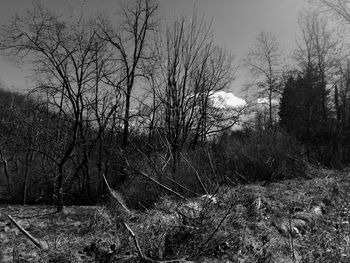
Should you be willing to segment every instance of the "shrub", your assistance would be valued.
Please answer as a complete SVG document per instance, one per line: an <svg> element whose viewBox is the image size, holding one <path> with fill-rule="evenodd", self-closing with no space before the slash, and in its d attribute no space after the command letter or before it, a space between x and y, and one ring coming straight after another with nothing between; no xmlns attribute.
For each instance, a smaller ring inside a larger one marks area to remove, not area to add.
<svg viewBox="0 0 350 263"><path fill-rule="evenodd" d="M269 182L297 177L305 175L306 168L306 164L301 157L301 149L296 140L282 132L275 129L266 129L268 130L248 131L222 135L214 146L213 151L218 169L221 173L235 181L244 182L265 181Z"/></svg>

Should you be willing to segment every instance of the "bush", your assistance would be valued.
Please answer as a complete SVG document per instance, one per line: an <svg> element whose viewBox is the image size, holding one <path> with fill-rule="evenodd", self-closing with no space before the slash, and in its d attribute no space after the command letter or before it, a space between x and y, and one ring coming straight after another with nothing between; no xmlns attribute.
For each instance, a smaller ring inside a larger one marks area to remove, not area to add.
<svg viewBox="0 0 350 263"><path fill-rule="evenodd" d="M259 181L264 181L268 182L305 176L306 164L301 157L301 149L296 140L282 132L275 129L269 129L254 131L250 130L236 133L222 135L218 140L213 149L217 167L220 173L234 181L243 183Z"/></svg>
<svg viewBox="0 0 350 263"><path fill-rule="evenodd" d="M175 176L172 173L169 163L166 167L156 153L150 153L149 161L143 156L139 156L136 163L138 169L145 172L156 180L186 197L192 197L207 193L214 193L219 186L226 185L230 186L242 183L265 182L270 182L306 176L307 164L301 157L302 148L295 139L276 129L248 130L222 134L216 141L210 141L206 144L193 149L184 147L181 152ZM137 209L150 208L166 191L149 180L137 175L131 178L122 188L121 192L129 206ZM176 183L171 182L169 178L174 179Z"/></svg>

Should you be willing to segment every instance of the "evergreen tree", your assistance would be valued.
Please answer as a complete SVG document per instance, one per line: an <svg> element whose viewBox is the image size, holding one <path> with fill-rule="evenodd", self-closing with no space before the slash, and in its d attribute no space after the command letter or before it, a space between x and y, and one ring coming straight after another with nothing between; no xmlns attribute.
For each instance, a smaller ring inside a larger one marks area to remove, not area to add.
<svg viewBox="0 0 350 263"><path fill-rule="evenodd" d="M324 85L316 71L311 69L303 74L299 73L297 77L290 76L286 82L285 85L280 104L280 109L279 113L281 126L289 133L295 136L301 141L310 145L315 145L324 144L328 137L329 132L327 118L324 116L329 112L328 105L328 100L324 101L324 94L327 94L326 86Z"/></svg>

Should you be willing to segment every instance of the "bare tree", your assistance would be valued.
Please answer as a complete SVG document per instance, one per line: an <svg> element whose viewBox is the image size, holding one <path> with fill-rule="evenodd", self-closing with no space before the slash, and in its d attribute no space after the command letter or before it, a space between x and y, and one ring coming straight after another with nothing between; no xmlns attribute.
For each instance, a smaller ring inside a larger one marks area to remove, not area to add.
<svg viewBox="0 0 350 263"><path fill-rule="evenodd" d="M144 121L145 130L148 131L148 140L150 145L155 138L156 129L161 126L160 122L162 121L161 115L162 97L162 91L163 81L161 68L159 62L162 58L156 55L156 52L154 55L154 59L152 63L147 62L147 64L143 66L143 74L145 77L145 90L144 99L141 104L140 111L140 115ZM160 34L158 39L161 39Z"/></svg>
<svg viewBox="0 0 350 263"><path fill-rule="evenodd" d="M319 0L319 3L320 1L322 7L323 7L328 11L332 12L338 20L339 20L346 23L346 24L350 23L350 5L349 7L350 1L348 0Z"/></svg>
<svg viewBox="0 0 350 263"><path fill-rule="evenodd" d="M55 15L36 3L32 11L28 11L23 17L16 16L6 25L1 29L1 49L6 51L8 55L15 57L21 61L32 63L38 82L36 90L45 95L49 110L57 113L55 127L50 127L50 136L55 144L41 145L41 149L33 149L43 154L53 162L57 168L57 192L57 210L62 212L63 206L64 185L69 173L66 167L78 145L82 145L83 128L87 123L87 104L95 79L96 66L95 57L96 43L100 43L99 47L103 46L97 32L97 28L92 22L81 19L72 22L62 21L59 16Z"/></svg>
<svg viewBox="0 0 350 263"><path fill-rule="evenodd" d="M244 60L244 64L249 70L253 79L253 85L259 92L258 97L263 99L267 97L268 101L269 115L269 126L271 127L273 123L273 99L280 93L280 89L279 80L281 72L281 54L282 54L280 45L275 34L268 32L262 31L256 39L255 43L253 48L251 48L247 56Z"/></svg>
<svg viewBox="0 0 350 263"><path fill-rule="evenodd" d="M158 7L158 3L154 0L136 0L122 7L121 20L120 27L114 28L105 20L101 20L101 27L103 31L102 37L108 41L115 50L115 59L119 68L116 78L108 78L108 81L121 88L124 94L124 98L123 135L123 147L125 148L128 142L130 126L130 113L132 93L138 78L142 76L142 70L141 65L144 65L146 61L151 59L151 34L157 29L158 23L157 13Z"/></svg>
<svg viewBox="0 0 350 263"><path fill-rule="evenodd" d="M31 149L40 144L40 138L43 133L43 128L41 119L35 99L28 95L14 93L3 90L1 92L2 101L1 106L1 121L0 136L1 146L0 157L4 170L5 175L8 179L8 187L11 198L21 196L17 194L21 191L23 204L26 204L28 183L31 179L35 179L30 177L30 171L34 164L35 154ZM15 168L15 160L19 160L18 159L22 161Z"/></svg>
<svg viewBox="0 0 350 263"><path fill-rule="evenodd" d="M321 18L320 14L313 12L305 12L300 17L301 37L298 43L298 47L294 55L299 67L306 75L306 77L310 79L315 71L319 79L319 83L321 88L320 92L322 93L322 108L324 121L326 121L328 117L327 109L328 97L329 92L326 86L333 74L337 59L338 43L332 36L328 27L325 19ZM311 78L309 82L311 86L312 81Z"/></svg>
<svg viewBox="0 0 350 263"><path fill-rule="evenodd" d="M190 22L187 26L185 18L175 21L172 27L167 29L164 48L160 47L159 56L161 63L161 77L163 81L159 81L161 90L161 110L163 114L163 119L165 136L168 143L172 160L172 170L174 177L176 172L176 167L179 161L181 149L184 145L192 141L194 147L199 138L205 139L212 125L214 115L210 108L211 97L214 92L228 88L233 80L235 71L232 63L234 59L213 43L211 25L205 23L204 18L198 20L195 9ZM216 117L215 121L219 121Z"/></svg>

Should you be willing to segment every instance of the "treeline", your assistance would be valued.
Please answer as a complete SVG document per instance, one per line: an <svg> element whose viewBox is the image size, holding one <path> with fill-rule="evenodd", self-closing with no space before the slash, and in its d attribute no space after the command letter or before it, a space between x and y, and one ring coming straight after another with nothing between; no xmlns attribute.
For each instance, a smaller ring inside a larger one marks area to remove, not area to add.
<svg viewBox="0 0 350 263"><path fill-rule="evenodd" d="M284 66L282 53L275 34L262 32L243 63L252 75L248 86L256 91L257 99L245 106L232 108L221 107L212 99L214 93L230 87L237 69L233 56L215 43L210 25L197 17L196 10L188 21L182 16L170 26L163 29L158 9L158 3L153 0L135 0L121 7L118 24L114 24L104 16L69 18L55 14L38 4L25 14L14 18L0 29L0 48L7 55L22 63L28 63L33 69L34 86L26 96L1 90L0 137L1 183L7 186L7 201L26 203L48 203L57 205L58 211L62 211L64 203L92 204L100 201L105 193L103 174L113 187L121 192L132 206L140 208L151 205L159 195L166 193L182 198L215 192L220 186L259 181L272 181L306 175L307 160L341 168L348 163L347 132L350 123L348 89L348 60L341 41L333 36L325 20L314 12L305 15L301 21L301 35L297 49L293 54L293 66ZM239 122L241 129L233 132L230 128ZM325 7L334 8L323 1Z"/></svg>
<svg viewBox="0 0 350 263"><path fill-rule="evenodd" d="M189 24L183 16L166 28L161 27L157 2L152 0L137 0L120 7L122 11L118 19L118 24L113 24L104 16L89 18L80 17L67 19L48 10L37 3L24 15L16 16L1 28L0 48L7 55L21 63L28 63L32 67L35 86L31 89L29 98L4 92L4 96L22 103L4 104L1 143L4 168L10 199L19 199L23 202L52 198L60 212L63 207L63 199L74 200L68 193L76 194L79 200L95 200L103 191L103 173L112 183L113 187L124 185L133 180L133 174L140 174L152 182L154 173L170 174L168 180L177 187L188 189L176 181L183 148L194 149L207 140L208 136L235 125L242 108L229 111L214 106L210 98L215 92L229 87L234 77L235 69L232 56L214 42L211 26L202 19L197 18L195 10ZM156 185L168 190L166 186L160 178ZM140 165L147 160L148 164Z"/></svg>
<svg viewBox="0 0 350 263"><path fill-rule="evenodd" d="M350 126L349 95L349 65L348 39L341 33L348 30L350 23L349 8L345 1L332 1L323 0L312 3L319 8L300 13L299 21L300 30L296 42L298 47L289 54L284 54L275 34L266 32L262 32L256 39L255 44L246 57L244 64L250 73L251 81L247 83L247 88L254 90L257 97L266 107L258 108L257 121L258 129L268 129L277 128L298 140L301 144L301 152L306 160L335 168L343 168L349 164L349 131Z"/></svg>

